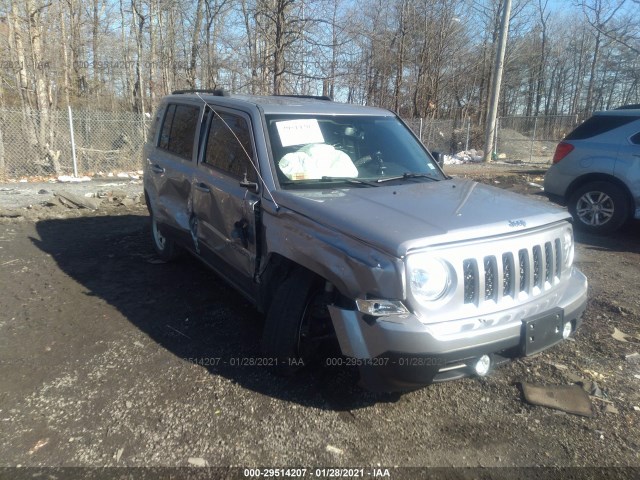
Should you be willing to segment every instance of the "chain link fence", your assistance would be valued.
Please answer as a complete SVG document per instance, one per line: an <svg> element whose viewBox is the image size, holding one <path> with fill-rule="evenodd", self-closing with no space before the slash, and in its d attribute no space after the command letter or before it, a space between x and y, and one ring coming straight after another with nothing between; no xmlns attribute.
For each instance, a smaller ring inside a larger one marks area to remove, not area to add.
<svg viewBox="0 0 640 480"><path fill-rule="evenodd" d="M504 158L514 161L519 161L529 163L550 163L552 159L557 143L575 128L578 120L577 115L557 115L555 116L520 116L500 117L498 121L496 148L495 152L499 158Z"/></svg>
<svg viewBox="0 0 640 480"><path fill-rule="evenodd" d="M84 110L51 111L44 113L25 110L0 109L0 178L11 179L30 177L47 177L72 174L85 175L105 174L119 172L138 171L141 167L140 152L145 141L148 118L132 112L109 112ZM70 130L73 124L73 136Z"/></svg>
<svg viewBox="0 0 640 480"><path fill-rule="evenodd" d="M432 150L447 154L451 154L463 151L467 151L472 148L478 149L482 148L478 133L478 128L473 126L470 120L466 119L461 122L450 119L431 119L424 118L420 119L404 119L405 122L427 147Z"/></svg>
<svg viewBox="0 0 640 480"><path fill-rule="evenodd" d="M131 112L109 112L84 110L51 111L45 114L23 110L0 109L0 179L9 179L71 175L90 175L137 171L141 168L141 153L150 119L142 115ZM500 117L495 155L500 159L530 163L550 163L556 144L577 125L577 116ZM432 150L447 154L483 149L483 130L469 120L457 121L449 119L404 119L421 141Z"/></svg>

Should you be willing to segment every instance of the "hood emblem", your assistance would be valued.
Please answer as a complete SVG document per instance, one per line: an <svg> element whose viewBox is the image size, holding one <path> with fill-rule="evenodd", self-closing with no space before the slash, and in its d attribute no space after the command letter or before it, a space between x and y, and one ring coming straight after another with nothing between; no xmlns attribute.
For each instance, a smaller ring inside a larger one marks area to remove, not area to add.
<svg viewBox="0 0 640 480"><path fill-rule="evenodd" d="M526 222L523 220L510 220L507 224L511 227L526 227Z"/></svg>

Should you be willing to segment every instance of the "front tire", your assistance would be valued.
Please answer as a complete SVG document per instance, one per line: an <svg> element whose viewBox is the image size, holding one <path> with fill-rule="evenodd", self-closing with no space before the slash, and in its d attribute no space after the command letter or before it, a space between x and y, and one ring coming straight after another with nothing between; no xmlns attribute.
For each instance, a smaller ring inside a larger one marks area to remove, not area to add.
<svg viewBox="0 0 640 480"><path fill-rule="evenodd" d="M312 273L303 269L297 269L284 280L277 290L266 317L262 343L263 354L274 360L274 372L284 375L291 375L318 359L324 341L333 338L333 329L327 306L327 295L324 290L324 282Z"/></svg>
<svg viewBox="0 0 640 480"><path fill-rule="evenodd" d="M574 225L579 229L586 232L600 234L613 232L622 226L629 219L629 202L626 195L618 186L606 181L598 181L586 184L576 190L569 198L568 207L570 212L574 218Z"/></svg>

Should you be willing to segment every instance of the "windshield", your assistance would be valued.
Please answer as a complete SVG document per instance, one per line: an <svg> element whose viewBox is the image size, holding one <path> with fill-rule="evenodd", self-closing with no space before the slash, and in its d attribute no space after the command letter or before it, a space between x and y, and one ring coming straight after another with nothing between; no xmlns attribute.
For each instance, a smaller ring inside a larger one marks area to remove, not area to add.
<svg viewBox="0 0 640 480"><path fill-rule="evenodd" d="M323 188L332 183L343 183L350 186L378 186L390 181L421 181L440 180L445 178L421 144L396 117L309 115L266 115L272 152L279 181L283 188Z"/></svg>

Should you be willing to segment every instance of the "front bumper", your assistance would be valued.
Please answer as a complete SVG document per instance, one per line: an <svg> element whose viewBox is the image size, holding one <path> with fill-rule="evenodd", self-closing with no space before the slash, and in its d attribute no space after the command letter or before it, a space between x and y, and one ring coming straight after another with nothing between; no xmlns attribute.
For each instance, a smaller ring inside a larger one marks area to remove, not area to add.
<svg viewBox="0 0 640 480"><path fill-rule="evenodd" d="M533 299L528 303L489 315L431 324L421 323L415 315L383 317L371 317L354 310L341 309L335 306L328 307L343 355L356 359L361 371L361 384L370 390L379 391L411 390L435 382L463 377L472 373L471 364L479 357L486 354L491 356L493 366L506 360L546 349L560 341L562 337L553 336L545 337L544 344L534 349L527 345L523 326L532 319L538 319L545 324L555 321L571 322L573 332L580 324L587 300L587 278L574 267L571 276L562 288Z"/></svg>

